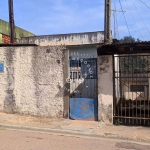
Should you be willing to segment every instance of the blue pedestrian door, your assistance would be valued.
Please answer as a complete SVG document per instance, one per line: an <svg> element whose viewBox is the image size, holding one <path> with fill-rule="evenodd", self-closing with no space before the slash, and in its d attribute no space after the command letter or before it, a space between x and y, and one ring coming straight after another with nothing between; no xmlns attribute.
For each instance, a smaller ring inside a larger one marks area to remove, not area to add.
<svg viewBox="0 0 150 150"><path fill-rule="evenodd" d="M97 58L71 58L69 64L70 62L70 70L69 68L70 74L70 114L70 118L74 119L89 120L97 120L98 116L97 103L98 99L97 88Z"/></svg>

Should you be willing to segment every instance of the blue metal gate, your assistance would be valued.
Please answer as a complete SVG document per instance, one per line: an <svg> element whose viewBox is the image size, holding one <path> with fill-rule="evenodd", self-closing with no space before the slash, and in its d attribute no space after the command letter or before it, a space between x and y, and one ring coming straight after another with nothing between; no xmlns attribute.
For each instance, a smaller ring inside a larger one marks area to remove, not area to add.
<svg viewBox="0 0 150 150"><path fill-rule="evenodd" d="M91 120L97 120L98 116L97 103L98 100L97 95L98 97L97 90L97 58L74 58L70 59L70 76L68 81L70 82L70 118L74 119Z"/></svg>

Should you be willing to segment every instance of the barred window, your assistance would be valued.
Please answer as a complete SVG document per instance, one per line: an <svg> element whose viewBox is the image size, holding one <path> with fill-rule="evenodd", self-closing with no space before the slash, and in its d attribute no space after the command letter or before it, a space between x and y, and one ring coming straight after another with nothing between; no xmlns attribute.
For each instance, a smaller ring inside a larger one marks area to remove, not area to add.
<svg viewBox="0 0 150 150"><path fill-rule="evenodd" d="M133 92L144 92L144 85L130 85L130 91Z"/></svg>

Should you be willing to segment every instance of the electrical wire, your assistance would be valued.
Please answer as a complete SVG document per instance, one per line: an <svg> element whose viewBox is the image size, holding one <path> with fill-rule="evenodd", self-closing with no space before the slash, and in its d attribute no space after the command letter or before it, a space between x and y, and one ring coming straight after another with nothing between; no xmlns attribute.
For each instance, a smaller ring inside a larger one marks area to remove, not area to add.
<svg viewBox="0 0 150 150"><path fill-rule="evenodd" d="M115 8L115 0L113 0L114 8L114 10L111 11L113 11L113 15L114 25L113 23L114 29L114 39L115 37L115 16L114 18L115 12L114 13Z"/></svg>
<svg viewBox="0 0 150 150"><path fill-rule="evenodd" d="M119 0L120 5L124 18L126 24L130 37L131 37L131 34L126 20L122 6L121 1ZM129 42L132 42L132 40L130 38L131 41Z"/></svg>
<svg viewBox="0 0 150 150"><path fill-rule="evenodd" d="M136 27L138 30L142 38L143 38L143 37L137 25L132 13L127 2L127 0L125 0L125 1L130 13L131 13L131 15Z"/></svg>
<svg viewBox="0 0 150 150"><path fill-rule="evenodd" d="M115 28L116 30L116 26L115 22L116 24L115 19L115 14L116 16L115 9L116 11L115 4L115 0L113 0L114 8L112 11L113 13L113 18L114 24L113 25L114 29L113 33L114 31L114 38L113 36L114 40L116 37L116 33Z"/></svg>
<svg viewBox="0 0 150 150"><path fill-rule="evenodd" d="M116 26L118 33L117 31L118 35L118 40L120 37L118 25L117 14L116 15Z"/></svg>
<svg viewBox="0 0 150 150"><path fill-rule="evenodd" d="M138 0L145 5L150 9L150 8L146 3L141 0Z"/></svg>
<svg viewBox="0 0 150 150"><path fill-rule="evenodd" d="M114 15L116 15L116 17L114 17L114 21L115 23L113 24L117 26L113 28L116 28L117 32L116 30L116 37L118 34L118 40L119 38L119 33L118 24L117 17L117 13L114 12ZM114 5L114 10L118 10L116 8L116 0L113 1ZM114 30L114 32L115 32L115 31Z"/></svg>
<svg viewBox="0 0 150 150"><path fill-rule="evenodd" d="M144 21L141 16L137 9L137 8L133 0L131 0L136 10L142 21L146 28L149 33L150 33L150 32Z"/></svg>

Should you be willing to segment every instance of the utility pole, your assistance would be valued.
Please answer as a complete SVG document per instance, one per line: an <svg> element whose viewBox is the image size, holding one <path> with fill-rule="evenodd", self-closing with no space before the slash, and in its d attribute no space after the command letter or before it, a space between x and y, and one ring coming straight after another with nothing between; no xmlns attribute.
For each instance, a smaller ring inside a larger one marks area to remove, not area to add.
<svg viewBox="0 0 150 150"><path fill-rule="evenodd" d="M105 17L104 26L104 43L107 44L111 44L112 43L111 28L111 0L105 0L105 15L104 19Z"/></svg>
<svg viewBox="0 0 150 150"><path fill-rule="evenodd" d="M13 0L8 0L9 8L9 16L10 30L10 43L12 43L13 45L14 41L14 27L15 29L14 22L14 17L13 4Z"/></svg>

